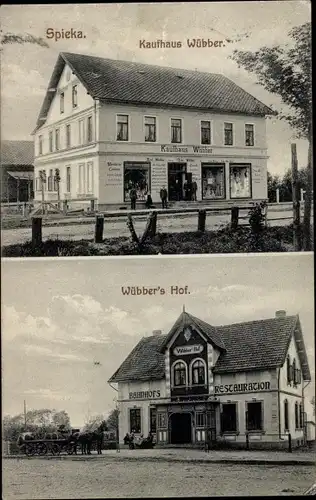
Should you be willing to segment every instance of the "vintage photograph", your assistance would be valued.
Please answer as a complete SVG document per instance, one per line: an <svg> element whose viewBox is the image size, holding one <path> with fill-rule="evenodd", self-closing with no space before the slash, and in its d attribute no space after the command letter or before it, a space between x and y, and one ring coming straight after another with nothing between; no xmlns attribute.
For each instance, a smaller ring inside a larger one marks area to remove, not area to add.
<svg viewBox="0 0 316 500"><path fill-rule="evenodd" d="M128 257L100 259L5 259L3 263L2 326L3 382L2 393L3 429L3 489L5 499L164 497L300 495L309 490L315 480L315 356L313 278L313 253L275 255L154 257L143 258L141 272L138 259ZM27 293L36 283L37 293Z"/></svg>
<svg viewBox="0 0 316 500"><path fill-rule="evenodd" d="M1 105L2 109L1 178L2 255L7 257L172 254L313 251L313 214L311 124L312 95L311 72L311 4L307 1L254 2L236 2L31 5L2 5L1 56L2 60Z"/></svg>

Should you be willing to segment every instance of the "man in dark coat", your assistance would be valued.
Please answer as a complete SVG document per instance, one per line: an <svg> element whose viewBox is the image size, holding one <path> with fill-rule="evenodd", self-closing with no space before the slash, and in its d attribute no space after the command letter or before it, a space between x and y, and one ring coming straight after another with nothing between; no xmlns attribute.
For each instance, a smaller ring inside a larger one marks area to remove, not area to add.
<svg viewBox="0 0 316 500"><path fill-rule="evenodd" d="M136 206L137 194L136 190L133 186L130 191L130 195L131 207L132 210L136 209Z"/></svg>
<svg viewBox="0 0 316 500"><path fill-rule="evenodd" d="M168 195L167 190L164 185L160 191L160 196L162 204L162 208L167 208L167 197Z"/></svg>

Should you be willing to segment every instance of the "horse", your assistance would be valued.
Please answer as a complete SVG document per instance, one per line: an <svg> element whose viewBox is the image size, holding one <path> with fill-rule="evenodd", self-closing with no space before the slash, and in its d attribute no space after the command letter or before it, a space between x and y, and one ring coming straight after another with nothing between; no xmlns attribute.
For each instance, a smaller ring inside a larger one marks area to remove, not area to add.
<svg viewBox="0 0 316 500"><path fill-rule="evenodd" d="M104 439L104 432L106 427L103 422L96 430L92 431L83 431L76 433L74 433L72 437L75 443L74 448L75 454L77 454L77 445L81 445L81 454L89 454L90 456L93 444L96 444L96 449L98 454L102 454L102 451Z"/></svg>

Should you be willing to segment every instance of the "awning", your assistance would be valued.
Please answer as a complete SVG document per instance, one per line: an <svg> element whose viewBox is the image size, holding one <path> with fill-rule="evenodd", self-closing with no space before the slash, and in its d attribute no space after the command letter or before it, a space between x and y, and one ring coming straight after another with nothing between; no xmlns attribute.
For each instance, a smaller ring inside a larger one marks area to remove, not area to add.
<svg viewBox="0 0 316 500"><path fill-rule="evenodd" d="M33 180L34 176L33 172L20 172L8 171L7 173L12 177L18 180Z"/></svg>

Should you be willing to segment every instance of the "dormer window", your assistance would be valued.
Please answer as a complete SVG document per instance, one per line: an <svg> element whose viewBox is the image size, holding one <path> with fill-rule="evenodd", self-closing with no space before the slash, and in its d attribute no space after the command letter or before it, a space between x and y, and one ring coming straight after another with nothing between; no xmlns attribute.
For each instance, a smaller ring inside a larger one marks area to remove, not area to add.
<svg viewBox="0 0 316 500"><path fill-rule="evenodd" d="M176 387L182 386L186 386L187 384L187 367L185 363L181 361L179 361L174 364L173 371L173 385Z"/></svg>
<svg viewBox="0 0 316 500"><path fill-rule="evenodd" d="M204 361L200 359L193 361L192 365L191 366L191 381L192 385L205 385L206 381L206 369Z"/></svg>

